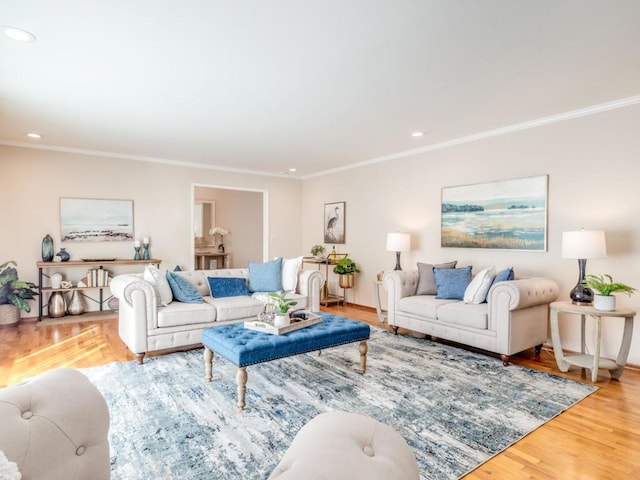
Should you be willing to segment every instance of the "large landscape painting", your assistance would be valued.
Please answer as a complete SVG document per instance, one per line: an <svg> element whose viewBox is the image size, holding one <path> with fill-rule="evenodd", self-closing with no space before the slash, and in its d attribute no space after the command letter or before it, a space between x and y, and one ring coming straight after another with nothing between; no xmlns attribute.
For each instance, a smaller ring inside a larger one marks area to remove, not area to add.
<svg viewBox="0 0 640 480"><path fill-rule="evenodd" d="M128 200L60 198L61 241L128 241L134 239L133 209L133 200Z"/></svg>
<svg viewBox="0 0 640 480"><path fill-rule="evenodd" d="M548 175L538 176L471 185L448 187L442 188L441 217L441 246L448 247L507 249L541 251L546 251L547 197Z"/></svg>

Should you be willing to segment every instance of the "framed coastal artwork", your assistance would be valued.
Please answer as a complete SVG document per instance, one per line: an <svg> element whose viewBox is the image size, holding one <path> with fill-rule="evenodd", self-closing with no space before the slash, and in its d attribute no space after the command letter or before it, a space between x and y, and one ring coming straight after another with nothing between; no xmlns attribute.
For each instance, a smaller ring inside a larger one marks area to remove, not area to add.
<svg viewBox="0 0 640 480"><path fill-rule="evenodd" d="M536 251L547 251L547 206L548 174L530 177L476 184L442 188L441 205L441 247L479 248Z"/></svg>
<svg viewBox="0 0 640 480"><path fill-rule="evenodd" d="M88 199L78 198L60 198L60 207L61 241L89 242L94 241L104 242L109 241L130 241L134 239L133 200Z"/></svg>
<svg viewBox="0 0 640 480"><path fill-rule="evenodd" d="M324 205L324 221L323 225L324 233L324 243L335 244L345 244L345 202L335 202L333 203L328 203Z"/></svg>

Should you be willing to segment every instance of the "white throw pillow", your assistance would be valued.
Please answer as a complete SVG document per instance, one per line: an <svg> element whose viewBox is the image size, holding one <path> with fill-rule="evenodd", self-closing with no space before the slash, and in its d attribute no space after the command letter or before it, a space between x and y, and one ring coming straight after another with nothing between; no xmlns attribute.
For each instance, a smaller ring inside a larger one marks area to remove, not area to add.
<svg viewBox="0 0 640 480"><path fill-rule="evenodd" d="M467 287L464 294L464 303L479 304L486 301L487 294L491 286L496 273L495 267L491 266L482 270L475 276Z"/></svg>
<svg viewBox="0 0 640 480"><path fill-rule="evenodd" d="M23 477L20 472L16 463L8 460L4 452L0 450L0 479L5 480L19 480Z"/></svg>
<svg viewBox="0 0 640 480"><path fill-rule="evenodd" d="M290 290L295 292L297 287L298 278L298 274L302 264L303 256L290 259L283 259L282 270L282 288L286 291Z"/></svg>
<svg viewBox="0 0 640 480"><path fill-rule="evenodd" d="M166 276L166 271L163 275L156 266L149 264L145 268L143 279L152 284L155 290L159 305L166 306L173 300L173 296L171 288Z"/></svg>

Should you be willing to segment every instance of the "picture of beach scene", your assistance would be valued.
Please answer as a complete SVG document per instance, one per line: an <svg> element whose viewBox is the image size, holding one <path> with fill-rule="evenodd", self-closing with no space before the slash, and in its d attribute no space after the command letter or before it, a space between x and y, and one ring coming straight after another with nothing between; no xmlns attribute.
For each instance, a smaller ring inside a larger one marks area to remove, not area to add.
<svg viewBox="0 0 640 480"><path fill-rule="evenodd" d="M133 200L128 200L60 198L61 241L97 241L101 242L110 241L130 241L134 239L133 211Z"/></svg>
<svg viewBox="0 0 640 480"><path fill-rule="evenodd" d="M546 251L547 199L548 175L539 176L463 186L446 187L442 189L441 214L441 246L448 247L506 249L536 251Z"/></svg>

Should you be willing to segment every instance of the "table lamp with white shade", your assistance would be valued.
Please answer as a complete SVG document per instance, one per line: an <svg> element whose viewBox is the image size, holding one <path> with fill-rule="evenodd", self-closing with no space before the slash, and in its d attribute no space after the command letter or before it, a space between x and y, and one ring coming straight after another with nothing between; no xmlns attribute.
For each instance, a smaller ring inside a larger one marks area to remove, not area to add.
<svg viewBox="0 0 640 480"><path fill-rule="evenodd" d="M400 256L401 252L406 252L410 251L410 235L406 233L387 233L386 250L388 251L392 251L396 252L396 264L394 270L401 270L400 260Z"/></svg>
<svg viewBox="0 0 640 480"><path fill-rule="evenodd" d="M592 290L583 285L586 271L586 259L602 258L606 257L606 248L605 235L603 231L587 230L582 229L578 231L563 232L562 241L562 258L574 259L578 259L579 271L579 275L577 283L570 293L570 297L573 304L580 305L592 305L594 295Z"/></svg>

